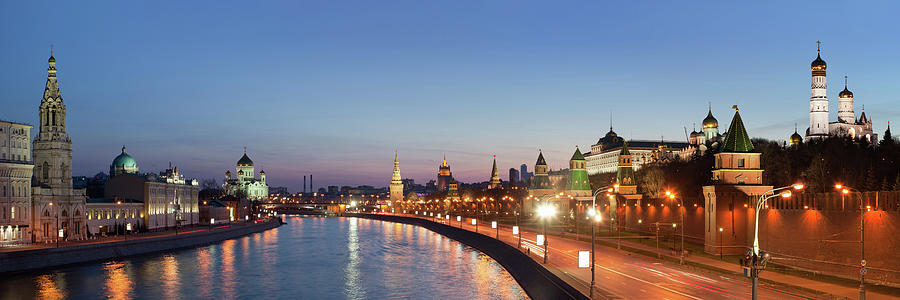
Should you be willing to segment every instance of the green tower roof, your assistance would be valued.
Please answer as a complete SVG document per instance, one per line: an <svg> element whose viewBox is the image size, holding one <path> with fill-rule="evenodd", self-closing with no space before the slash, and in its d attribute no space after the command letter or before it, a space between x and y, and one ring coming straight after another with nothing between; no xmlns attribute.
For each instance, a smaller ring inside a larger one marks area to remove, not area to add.
<svg viewBox="0 0 900 300"><path fill-rule="evenodd" d="M733 106L736 110L735 114L729 127L723 148L723 152L752 152L754 148L749 136L747 133L736 106Z"/></svg>
<svg viewBox="0 0 900 300"><path fill-rule="evenodd" d="M580 149L576 147L575 153L573 155L571 159L572 160L581 160L581 161L585 160L584 156L583 155L580 151Z"/></svg>
<svg viewBox="0 0 900 300"><path fill-rule="evenodd" d="M624 143L623 141L623 146L620 152L620 155L630 155L630 151L628 149L627 141L625 141Z"/></svg>

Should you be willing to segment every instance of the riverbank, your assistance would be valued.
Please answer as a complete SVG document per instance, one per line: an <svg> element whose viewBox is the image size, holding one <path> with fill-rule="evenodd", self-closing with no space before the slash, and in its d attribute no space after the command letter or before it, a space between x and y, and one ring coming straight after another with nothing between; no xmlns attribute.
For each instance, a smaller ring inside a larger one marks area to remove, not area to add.
<svg viewBox="0 0 900 300"><path fill-rule="evenodd" d="M88 244L84 244L55 248L44 248L4 252L0 253L0 274L28 271L50 268L66 265L113 259L131 256L148 254L201 246L239 237L275 228L281 225L281 219L273 218L263 221L237 225L220 225L204 230L198 230L172 235Z"/></svg>
<svg viewBox="0 0 900 300"><path fill-rule="evenodd" d="M358 214L346 213L341 216L365 218L420 226L460 242L474 248L491 257L507 270L515 279L531 299L588 299L585 295L517 249L503 242L493 238L466 230L418 218L388 215Z"/></svg>

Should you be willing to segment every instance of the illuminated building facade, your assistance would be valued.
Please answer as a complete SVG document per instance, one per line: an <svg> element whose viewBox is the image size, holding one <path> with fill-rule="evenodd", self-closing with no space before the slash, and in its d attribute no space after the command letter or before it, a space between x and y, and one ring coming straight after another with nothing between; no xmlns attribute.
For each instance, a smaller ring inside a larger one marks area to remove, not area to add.
<svg viewBox="0 0 900 300"><path fill-rule="evenodd" d="M258 179L255 175L254 162L246 155L246 147L243 155L236 164L236 177L232 177L232 172L226 171L226 176L223 185L223 191L226 195L235 196L243 196L252 201L260 201L268 197L268 186L266 180L266 175L264 170L260 170Z"/></svg>
<svg viewBox="0 0 900 300"><path fill-rule="evenodd" d="M108 226L109 218L117 218L121 222L142 219L133 225L143 224L147 230L161 229L184 225L199 224L199 184L196 179L186 180L176 167L171 167L158 174L152 173L143 174L138 172L136 167L128 171L116 172L105 182L105 199L92 199L88 208L92 210L87 214L93 225L91 229L92 234L100 232L99 226ZM137 162L129 155L125 154L123 146L123 152L113 160L110 168L114 170L123 170L132 165L136 166ZM131 207L139 205L134 203L140 203L141 210L135 212ZM111 203L121 206L114 209L110 208Z"/></svg>
<svg viewBox="0 0 900 300"><path fill-rule="evenodd" d="M61 96L57 76L56 62L51 52L48 62L48 75L39 110L39 131L33 142L33 150L34 168L31 193L32 199L32 211L34 218L32 227L34 240L40 242L55 241L58 235L67 240L77 240L86 238L85 201L85 189L74 189L71 173L72 159L72 148L71 141L66 131L66 107Z"/></svg>
<svg viewBox="0 0 900 300"><path fill-rule="evenodd" d="M817 57L811 64L812 81L811 88L809 127L806 132L806 141L825 138L829 136L844 136L856 140L864 140L870 142L875 142L879 139L873 131L871 119L866 116L864 108L862 109L859 119L855 118L854 101L854 95L847 87L846 76L845 78L845 89L838 94L838 118L836 122L829 122L829 101L827 97L827 79L826 74L827 64L821 57L821 51L817 48Z"/></svg>
<svg viewBox="0 0 900 300"><path fill-rule="evenodd" d="M445 155L439 168L439 171L437 179L437 183L436 183L438 191L446 191L448 188L452 177L452 173L446 159Z"/></svg>
<svg viewBox="0 0 900 300"><path fill-rule="evenodd" d="M619 136L613 131L612 126L607 134L603 137L599 139L597 143L591 146L591 152L584 155L586 160L586 170L589 175L604 173L615 173L618 169L618 156L622 146L624 145L625 139ZM690 146L688 143L667 141L633 140L629 141L631 153L633 157L632 163L635 171L645 164L668 161L682 155L682 151Z"/></svg>
<svg viewBox="0 0 900 300"><path fill-rule="evenodd" d="M0 121L0 245L31 242L32 207L31 192L31 181L33 169L30 138L32 125L4 121Z"/></svg>

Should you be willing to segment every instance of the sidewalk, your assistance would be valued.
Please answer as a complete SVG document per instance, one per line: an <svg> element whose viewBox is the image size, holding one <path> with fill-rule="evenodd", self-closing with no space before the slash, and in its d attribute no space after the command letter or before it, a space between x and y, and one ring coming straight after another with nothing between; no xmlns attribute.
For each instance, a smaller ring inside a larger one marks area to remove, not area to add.
<svg viewBox="0 0 900 300"><path fill-rule="evenodd" d="M119 242L127 240L136 240L185 234L202 231L213 230L226 227L243 225L253 223L253 221L242 221L231 223L223 223L210 226L208 225L193 225L180 227L177 231L173 228L167 230L128 234L127 237L123 235L115 235L104 237L91 238L83 240L59 241L59 248L82 245L108 243ZM14 246L0 247L0 253L4 253L52 248L57 248L57 245L54 241L49 243L33 243L16 245Z"/></svg>

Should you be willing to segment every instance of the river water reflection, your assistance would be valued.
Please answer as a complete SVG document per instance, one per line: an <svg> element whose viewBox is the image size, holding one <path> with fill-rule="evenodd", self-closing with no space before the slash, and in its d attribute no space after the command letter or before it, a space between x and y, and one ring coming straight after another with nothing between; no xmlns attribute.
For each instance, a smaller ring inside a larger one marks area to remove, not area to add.
<svg viewBox="0 0 900 300"><path fill-rule="evenodd" d="M118 299L377 299L393 298L414 299L521 299L527 297L512 277L493 259L456 241L417 226L365 219L286 216L287 224L278 228L205 247L107 262L80 265L53 270L0 277L0 299L58 298L81 299L113 298Z"/></svg>

